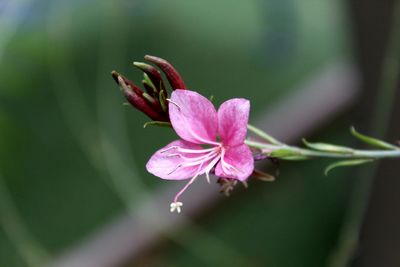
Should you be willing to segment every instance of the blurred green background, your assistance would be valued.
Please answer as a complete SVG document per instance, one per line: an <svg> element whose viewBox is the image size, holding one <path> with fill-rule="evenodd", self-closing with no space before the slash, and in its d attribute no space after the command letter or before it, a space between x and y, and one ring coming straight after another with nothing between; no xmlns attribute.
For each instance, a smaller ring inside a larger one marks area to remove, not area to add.
<svg viewBox="0 0 400 267"><path fill-rule="evenodd" d="M167 129L143 128L145 116L122 104L124 100L109 73L114 69L136 81L141 81L141 73L131 65L132 61L141 61L145 54L160 56L175 64L188 86L206 96L214 95L216 105L231 97L246 97L252 102L252 122L264 115L270 105L290 96L300 84L326 65L350 57L346 11L342 1L295 0L203 1L156 0L150 1L76 1L21 0L0 2L0 223L0 266L45 266L81 242L118 216L137 209L145 196L155 194L168 183L150 175L143 168L153 152L174 138L174 134ZM157 245L143 253L141 257L126 261L127 266L326 266L337 243L340 229L352 186L351 171L339 171L325 178L322 171L326 162L282 163L277 181L273 183L251 182L248 190L240 190L211 209L193 218L185 228L176 228L171 239L168 235L160 236ZM352 144L345 131L350 122L344 117L312 138Z"/></svg>

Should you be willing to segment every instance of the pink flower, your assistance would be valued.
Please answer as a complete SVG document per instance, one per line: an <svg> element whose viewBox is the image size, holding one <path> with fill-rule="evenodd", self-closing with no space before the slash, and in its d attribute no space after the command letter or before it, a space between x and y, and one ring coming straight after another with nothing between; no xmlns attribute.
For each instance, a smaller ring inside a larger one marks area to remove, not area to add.
<svg viewBox="0 0 400 267"><path fill-rule="evenodd" d="M175 211L179 212L183 204L177 200L181 195L200 175L205 174L208 181L210 172L214 170L216 176L244 181L252 174L254 167L254 160L250 149L244 142L246 136L250 105L248 100L239 98L231 99L223 103L217 112L213 105L208 99L193 91L176 89L172 94L169 105L169 115L173 128L182 139L174 141L158 151L151 157L146 166L149 172L163 179L172 180L179 180L190 179L184 188L176 194L171 205L171 212ZM216 138L218 134L220 141Z"/></svg>

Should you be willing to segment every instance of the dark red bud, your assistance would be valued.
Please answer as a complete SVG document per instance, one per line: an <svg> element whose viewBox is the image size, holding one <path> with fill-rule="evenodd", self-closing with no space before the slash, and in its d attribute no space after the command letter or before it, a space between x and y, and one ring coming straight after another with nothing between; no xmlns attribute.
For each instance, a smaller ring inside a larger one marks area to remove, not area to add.
<svg viewBox="0 0 400 267"><path fill-rule="evenodd" d="M143 81L142 83L144 88L145 88L147 93L152 96L155 96L156 94L157 93L153 91L155 90L149 85L147 83Z"/></svg>
<svg viewBox="0 0 400 267"><path fill-rule="evenodd" d="M165 74L173 90L178 89L186 89L186 87L182 78L175 68L167 61L161 58L153 56L147 55L144 58L158 66Z"/></svg>
<svg viewBox="0 0 400 267"><path fill-rule="evenodd" d="M158 92L159 92L165 88L163 83L161 74L160 73L157 69L150 65L145 63L139 62L134 62L133 65L145 72L148 76Z"/></svg>
<svg viewBox="0 0 400 267"><path fill-rule="evenodd" d="M161 104L158 99L156 99L148 94L147 93L143 93L142 95L145 100L150 104L154 111L161 115L161 113L163 117L167 117L167 116L163 110Z"/></svg>
<svg viewBox="0 0 400 267"><path fill-rule="evenodd" d="M121 85L119 81L119 78L121 78L124 82L126 84L138 95L141 96L143 93L143 91L135 84L124 76L120 74L115 71L113 71L111 72L112 76L117 83L117 84Z"/></svg>
<svg viewBox="0 0 400 267"><path fill-rule="evenodd" d="M118 78L120 75L119 73L114 70L111 72L112 77L117 84L119 85Z"/></svg>
<svg viewBox="0 0 400 267"><path fill-rule="evenodd" d="M127 83L123 76L117 76L117 80L119 85L123 92L125 97L131 105L132 105L136 108L141 111L149 117L154 120L160 121L164 121L166 120L163 115L155 111L154 109L143 96L142 94L143 92L139 89L141 88L136 88L140 91L138 95L137 90L133 89L130 84ZM116 75L112 73L113 78L115 79Z"/></svg>

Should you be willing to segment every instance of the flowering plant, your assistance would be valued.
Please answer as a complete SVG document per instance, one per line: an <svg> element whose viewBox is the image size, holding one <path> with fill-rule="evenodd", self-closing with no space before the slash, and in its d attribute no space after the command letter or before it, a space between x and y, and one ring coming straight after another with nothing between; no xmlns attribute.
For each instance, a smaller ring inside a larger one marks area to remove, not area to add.
<svg viewBox="0 0 400 267"><path fill-rule="evenodd" d="M246 180L251 176L267 181L274 181L274 176L254 169L254 161L267 159L294 160L303 160L320 157L339 158L343 159L328 166L325 170L325 175L334 168L342 166L350 166L363 164L382 158L395 157L400 158L400 147L359 133L352 127L351 132L354 136L362 141L378 148L374 150L359 150L347 147L324 143L311 143L303 139L306 148L295 147L283 143L257 128L248 124L250 109L250 101L242 98L236 98L225 101L217 111L211 101L194 91L187 90L184 82L180 75L170 63L163 59L152 56L145 56L146 60L154 64L163 71L172 89L171 97L169 96L160 71L151 65L139 62L133 64L144 72L144 78L142 82L145 91L141 90L137 85L115 71L112 72L112 76L119 86L130 104L148 116L152 120L144 125L170 126L181 139L173 141L154 153L146 165L148 172L163 179L172 180L189 180L185 186L176 194L170 206L170 210L180 212L183 205L178 199L186 189L201 175L205 174L206 179L210 184L210 174L219 177L217 181L221 186L221 191L227 195L239 181L247 186ZM247 130L258 136L263 141L246 140Z"/></svg>

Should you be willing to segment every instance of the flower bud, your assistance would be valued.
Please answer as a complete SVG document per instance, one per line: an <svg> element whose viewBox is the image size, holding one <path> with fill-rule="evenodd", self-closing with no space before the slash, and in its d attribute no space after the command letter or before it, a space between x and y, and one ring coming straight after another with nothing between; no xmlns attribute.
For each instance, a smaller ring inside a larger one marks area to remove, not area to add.
<svg viewBox="0 0 400 267"><path fill-rule="evenodd" d="M159 70L157 70L154 66L140 62L136 62L132 63L143 72L144 77L142 81L143 86L146 92L143 92L138 86L128 79L115 71L111 72L113 78L123 91L126 98L130 104L147 115L153 120L157 122L169 122L168 95L163 78ZM179 74L170 63L163 59L153 56L145 56L145 59L153 63L162 70L171 85L172 89L186 89L184 82Z"/></svg>
<svg viewBox="0 0 400 267"><path fill-rule="evenodd" d="M160 113L161 107L157 108L156 104L150 103L151 99L143 97L143 91L132 82L127 79L121 75L119 75L115 70L111 74L114 79L119 85L129 103L136 108L141 111L153 120L160 121L169 121L161 111Z"/></svg>
<svg viewBox="0 0 400 267"><path fill-rule="evenodd" d="M167 61L161 58L153 56L147 55L144 58L148 61L152 62L153 63L159 67L165 74L173 90L178 89L186 89L186 87L183 80L180 75L174 67Z"/></svg>
<svg viewBox="0 0 400 267"><path fill-rule="evenodd" d="M160 73L157 69L150 65L145 63L139 62L134 62L133 65L140 69L146 74L148 75L148 77L154 86L154 88L158 94L161 90L165 90L165 87ZM148 84L144 84L145 87Z"/></svg>

